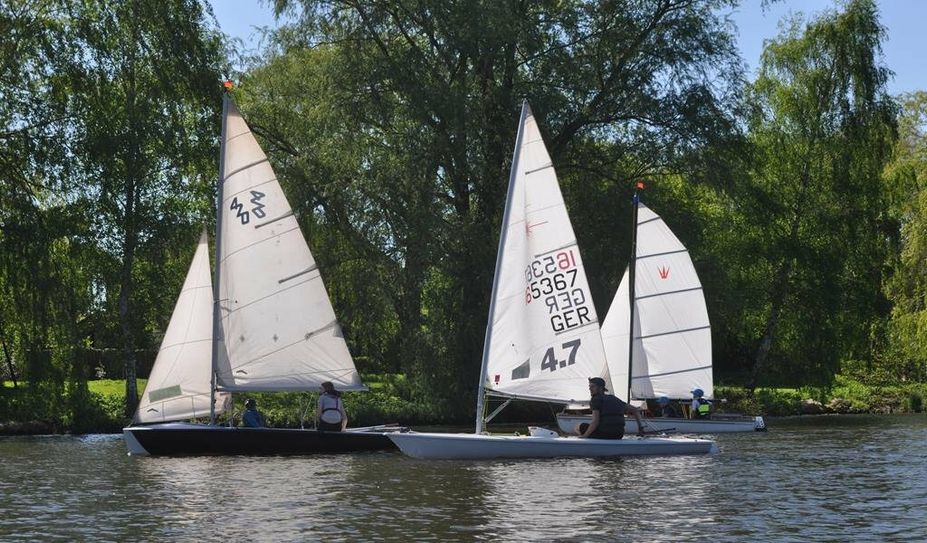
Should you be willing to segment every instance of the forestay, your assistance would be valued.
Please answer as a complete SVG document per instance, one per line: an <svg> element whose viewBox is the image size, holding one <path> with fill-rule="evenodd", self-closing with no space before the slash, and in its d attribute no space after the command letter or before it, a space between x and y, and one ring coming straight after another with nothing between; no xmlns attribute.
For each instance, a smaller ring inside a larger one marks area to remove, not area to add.
<svg viewBox="0 0 927 543"><path fill-rule="evenodd" d="M523 108L515 157L513 163L494 280L493 299L484 351L485 379L484 386L491 394L520 398L574 403L589 402L588 377L595 376L608 377L598 323L581 257L553 167L536 122L526 102Z"/></svg>
<svg viewBox="0 0 927 543"><path fill-rule="evenodd" d="M228 103L224 147L220 285L220 310L222 327L228 358L218 362L218 383L224 391L290 391L313 390L326 380L345 390L364 389L342 334L317 266L267 158L234 104Z"/></svg>
<svg viewBox="0 0 927 543"><path fill-rule="evenodd" d="M638 213L635 282L634 338L631 389L632 399L644 399L665 396L672 399L690 398L692 389L701 388L707 397L713 397L713 384L710 323L701 285L687 250L659 216L643 204L639 204ZM629 313L628 271L626 271L602 327L602 334L611 374L619 396L627 396Z"/></svg>
<svg viewBox="0 0 927 543"><path fill-rule="evenodd" d="M148 423L186 420L210 415L210 361L212 333L212 282L210 273L207 237L203 231L170 320L134 419L135 423ZM217 398L216 411L222 413L226 407L228 395L220 394Z"/></svg>

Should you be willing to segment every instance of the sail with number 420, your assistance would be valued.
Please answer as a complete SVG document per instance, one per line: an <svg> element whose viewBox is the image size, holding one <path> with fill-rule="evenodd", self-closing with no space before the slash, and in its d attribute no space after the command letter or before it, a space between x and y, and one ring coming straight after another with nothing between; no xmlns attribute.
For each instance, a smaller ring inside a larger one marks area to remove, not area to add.
<svg viewBox="0 0 927 543"><path fill-rule="evenodd" d="M525 103L522 110L497 259L489 320L484 348L483 386L492 395L566 403L583 403L589 400L588 377L599 376L609 380L597 317L576 239L559 186L553 165L530 107Z"/></svg>
<svg viewBox="0 0 927 543"><path fill-rule="evenodd" d="M226 124L221 213L219 299L223 337L228 357L219 361L217 370L219 386L226 391L297 391L317 389L322 382L329 381L342 390L365 390L343 337L317 266L289 204L266 156L234 104L229 102Z"/></svg>

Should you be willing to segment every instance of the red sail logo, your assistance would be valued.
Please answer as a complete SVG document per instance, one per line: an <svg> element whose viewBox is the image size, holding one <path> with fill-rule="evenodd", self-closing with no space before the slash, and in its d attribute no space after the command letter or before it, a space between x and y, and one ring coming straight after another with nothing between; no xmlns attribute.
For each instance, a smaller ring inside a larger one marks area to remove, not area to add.
<svg viewBox="0 0 927 543"><path fill-rule="evenodd" d="M661 279L667 279L670 271L669 268L664 266L658 269L658 272Z"/></svg>

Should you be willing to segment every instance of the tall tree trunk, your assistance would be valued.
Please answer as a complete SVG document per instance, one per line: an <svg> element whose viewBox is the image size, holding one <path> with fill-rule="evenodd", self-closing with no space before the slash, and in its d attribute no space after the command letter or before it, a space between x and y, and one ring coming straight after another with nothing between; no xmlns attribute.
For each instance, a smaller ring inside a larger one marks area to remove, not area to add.
<svg viewBox="0 0 927 543"><path fill-rule="evenodd" d="M125 200L124 219L123 258L120 282L119 314L121 327L123 332L126 388L125 413L127 418L133 417L138 405L137 374L135 343L131 320L131 299L133 288L132 273L137 242L137 221L135 216L137 191L136 180L141 176L139 154L140 137L136 109L135 46L138 42L137 36L138 6L137 2L132 5L133 14L132 33L133 39L129 47L127 66L126 109L130 142L125 164L124 191Z"/></svg>

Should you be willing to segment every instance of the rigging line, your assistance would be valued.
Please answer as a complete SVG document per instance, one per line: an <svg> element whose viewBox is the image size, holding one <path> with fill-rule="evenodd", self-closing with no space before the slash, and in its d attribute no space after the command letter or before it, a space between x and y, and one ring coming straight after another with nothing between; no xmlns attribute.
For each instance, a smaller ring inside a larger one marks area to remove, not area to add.
<svg viewBox="0 0 927 543"><path fill-rule="evenodd" d="M659 293L641 296L635 298L635 301L651 298L658 297L675 294L702 290L702 286L682 289L672 291L660 292Z"/></svg>
<svg viewBox="0 0 927 543"><path fill-rule="evenodd" d="M638 227L645 224L655 221L657 221L662 220L660 216L657 216L643 221L639 221L637 224Z"/></svg>

